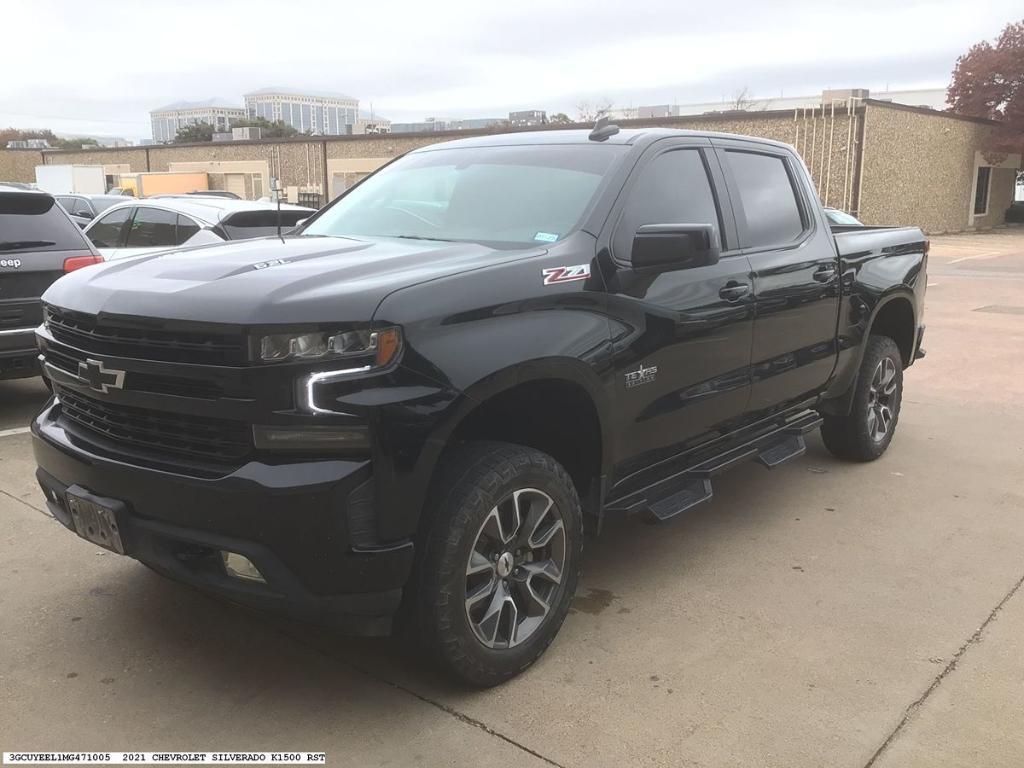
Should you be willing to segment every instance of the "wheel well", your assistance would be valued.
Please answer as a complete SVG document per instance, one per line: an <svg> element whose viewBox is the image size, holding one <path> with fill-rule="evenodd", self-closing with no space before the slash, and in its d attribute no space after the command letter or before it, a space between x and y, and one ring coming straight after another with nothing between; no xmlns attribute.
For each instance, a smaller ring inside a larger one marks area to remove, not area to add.
<svg viewBox="0 0 1024 768"><path fill-rule="evenodd" d="M869 331L870 335L879 335L891 337L896 343L900 351L904 367L909 366L912 360L915 328L914 312L910 301L904 298L898 298L890 301L881 308L873 321Z"/></svg>
<svg viewBox="0 0 1024 768"><path fill-rule="evenodd" d="M458 426L453 436L454 443L478 440L494 440L528 446L549 454L564 467L572 479L584 504L591 491L591 483L601 474L602 432L596 408L589 394L579 385L565 380L539 380L520 384L485 401L470 413Z"/></svg>

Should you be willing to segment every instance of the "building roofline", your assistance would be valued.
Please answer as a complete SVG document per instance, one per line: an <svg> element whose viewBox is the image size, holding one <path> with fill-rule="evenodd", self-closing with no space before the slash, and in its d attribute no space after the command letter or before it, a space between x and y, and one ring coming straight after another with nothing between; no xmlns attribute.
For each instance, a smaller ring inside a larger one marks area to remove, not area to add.
<svg viewBox="0 0 1024 768"><path fill-rule="evenodd" d="M243 94L243 98L259 96L280 96L324 98L358 102L358 99L346 94L314 90L307 90L283 87L267 87L251 91Z"/></svg>
<svg viewBox="0 0 1024 768"><path fill-rule="evenodd" d="M893 102L869 98L862 101L868 105L921 114L987 125L998 125L999 121L987 118L965 115L951 112L947 110L938 110Z"/></svg>
<svg viewBox="0 0 1024 768"><path fill-rule="evenodd" d="M397 138L435 138L441 140L507 133L524 133L542 130L578 130L593 127L589 122L561 125L512 127L508 126L491 128L399 133L337 135L329 136L297 136L293 137L239 140L215 144L218 146L234 146L301 143L325 143L355 141L387 141ZM726 111L695 115L617 120L616 124L624 128L661 127L665 128L684 127L717 120L753 121L759 119L794 118L794 113L801 110L785 109L758 111ZM854 114L862 114L866 106L885 108L986 125L999 125L998 121L870 99L865 99L854 107ZM127 147L102 147L83 150L65 150L53 148L18 148L5 151L29 151L58 156L64 153L144 151L166 147L210 147L213 142L194 142L142 145ZM846 115L846 108L837 106L836 113Z"/></svg>

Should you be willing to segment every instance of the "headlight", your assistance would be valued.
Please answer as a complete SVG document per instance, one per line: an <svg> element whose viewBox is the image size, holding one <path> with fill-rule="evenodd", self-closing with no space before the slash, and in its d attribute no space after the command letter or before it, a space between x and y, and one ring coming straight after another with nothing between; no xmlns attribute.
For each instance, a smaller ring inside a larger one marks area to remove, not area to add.
<svg viewBox="0 0 1024 768"><path fill-rule="evenodd" d="M293 360L311 360L339 358L365 357L372 367L384 367L396 357L401 347L401 334L397 327L378 330L359 330L339 332L284 333L267 335L257 338L254 351L258 362L277 362Z"/></svg>

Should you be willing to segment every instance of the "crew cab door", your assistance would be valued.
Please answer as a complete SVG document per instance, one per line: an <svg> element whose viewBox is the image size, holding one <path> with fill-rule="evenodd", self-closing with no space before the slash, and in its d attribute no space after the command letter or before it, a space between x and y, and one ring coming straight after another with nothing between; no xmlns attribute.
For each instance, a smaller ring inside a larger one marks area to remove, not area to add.
<svg viewBox="0 0 1024 768"><path fill-rule="evenodd" d="M816 194L798 157L785 148L760 143L714 139L728 185L741 246L751 266L756 307L752 351L752 384L748 415L752 420L811 397L822 391L832 374L837 357L837 329L840 289L839 261L830 230L822 218Z"/></svg>
<svg viewBox="0 0 1024 768"><path fill-rule="evenodd" d="M753 298L749 263L740 252L723 179L713 148L707 138L657 140L641 157L609 217L599 245L607 285L613 352L616 479L620 479L709 439L744 414L749 394L750 347L753 327ZM676 264L670 260L659 266L642 266L642 239L665 232L682 232L708 226L717 248L714 258L689 261L684 247Z"/></svg>

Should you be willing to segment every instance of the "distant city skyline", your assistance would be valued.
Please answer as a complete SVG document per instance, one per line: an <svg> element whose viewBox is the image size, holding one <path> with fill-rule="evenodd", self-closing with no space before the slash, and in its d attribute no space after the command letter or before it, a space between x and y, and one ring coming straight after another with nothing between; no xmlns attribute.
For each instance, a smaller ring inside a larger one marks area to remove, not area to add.
<svg viewBox="0 0 1024 768"><path fill-rule="evenodd" d="M974 5L952 0L897 5L886 0L866 0L853 6L828 6L804 0L782 0L773 4L739 0L723 14L698 14L674 0L644 0L627 8L584 0L567 0L554 6L539 0L521 0L514 9L462 0L440 3L340 4L310 0L300 14L270 0L224 0L213 5L196 0L181 0L161 11L158 25L145 13L126 13L116 0L97 0L72 24L65 23L70 0L39 0L5 8L5 21L11 29L44 28L47 35L11 35L4 44L7 56L33 64L0 81L0 127L47 128L55 131L142 139L150 134L149 112L168 103L220 97L242 105L242 95L273 83L297 90L345 92L394 122L415 122L431 116L471 120L533 109L575 117L577 102L609 100L617 106L729 101L745 87L752 97L805 96L830 88L915 89L945 87L957 57L979 40L994 38L1007 22L1020 16L1019 1L996 0ZM83 40L130 41L119 58L101 57L124 66L91 67L85 88L67 75L83 63ZM279 24L302 23L303 35L269 36Z"/></svg>

